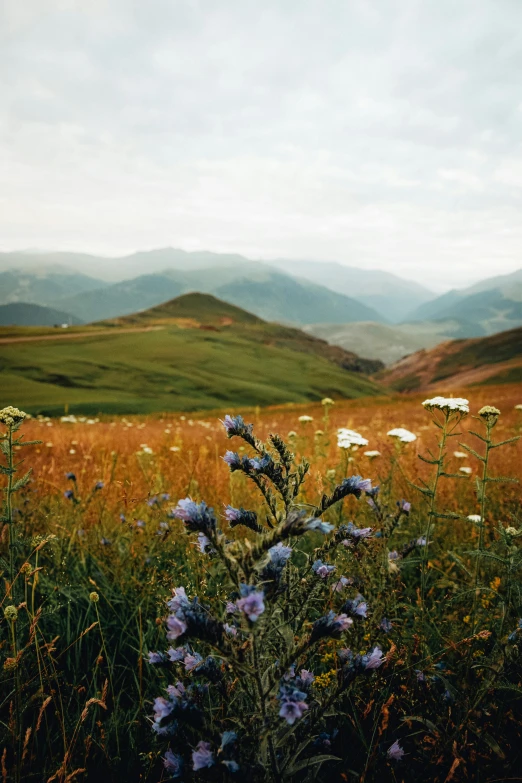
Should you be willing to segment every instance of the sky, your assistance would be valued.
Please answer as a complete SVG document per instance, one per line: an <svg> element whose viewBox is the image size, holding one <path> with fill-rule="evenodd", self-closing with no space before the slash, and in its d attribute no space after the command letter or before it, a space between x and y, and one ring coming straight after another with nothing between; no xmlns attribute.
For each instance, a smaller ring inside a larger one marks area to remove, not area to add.
<svg viewBox="0 0 522 783"><path fill-rule="evenodd" d="M481 278L522 267L522 1L516 0L166 0L1 0L0 13L0 251L28 248L83 251L113 255L164 246L241 253L253 258L288 258L338 261L354 266L385 269L439 290L470 284Z"/></svg>

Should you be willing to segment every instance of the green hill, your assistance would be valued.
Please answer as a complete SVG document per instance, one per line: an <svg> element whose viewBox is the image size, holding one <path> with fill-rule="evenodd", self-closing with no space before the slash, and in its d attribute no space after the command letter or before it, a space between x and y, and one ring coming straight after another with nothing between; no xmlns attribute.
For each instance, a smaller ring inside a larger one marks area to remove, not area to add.
<svg viewBox="0 0 522 783"><path fill-rule="evenodd" d="M324 396L351 398L382 393L382 388L363 374L377 363L366 363L358 357L297 330L264 322L249 313L208 296L192 294L127 318L101 323L87 329L72 329L65 335L51 335L27 329L18 341L0 343L0 370L2 374L2 405L15 404L30 412L62 413L66 404L72 413L146 413L154 411L209 409L232 405L263 405L319 399Z"/></svg>

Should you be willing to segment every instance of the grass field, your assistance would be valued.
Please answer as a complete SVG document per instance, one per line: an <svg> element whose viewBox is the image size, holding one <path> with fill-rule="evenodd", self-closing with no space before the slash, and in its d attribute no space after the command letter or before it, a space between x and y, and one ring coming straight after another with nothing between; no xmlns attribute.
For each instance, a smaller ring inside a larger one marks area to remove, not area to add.
<svg viewBox="0 0 522 783"><path fill-rule="evenodd" d="M294 329L264 322L248 313L209 297L190 295L147 312L90 327L83 333L81 328L72 329L65 334L35 329L0 329L0 337L14 342L0 344L0 367L4 397L17 400L27 412L58 415L67 410L78 413L146 413L165 410L189 411L215 408L221 405L263 405L319 400L323 397L353 398L378 394L381 389L363 373L348 371L364 363L346 352ZM47 339L28 341L39 336Z"/></svg>
<svg viewBox="0 0 522 783"><path fill-rule="evenodd" d="M162 762L168 742L150 732L152 701L167 685L166 673L147 664L147 652L168 647L163 630L164 601L174 586L185 585L188 595L205 595L214 612L223 606L225 578L214 559L200 552L196 541L170 513L179 498L205 499L222 519L225 505L257 510L260 520L269 512L256 488L239 472L231 474L221 456L231 447L246 455L250 447L229 443L219 422L230 406L192 414L173 413L144 416L51 419L43 417L23 423L24 438L42 441L19 452L33 472L30 483L13 498L18 572L17 658L7 622L3 621L0 640L4 666L0 715L3 735L5 780L68 780L155 781L172 779ZM414 558L383 572L383 561L425 533L430 500L412 486L432 485L433 466L417 458L436 451L439 433L421 404L423 396L394 399L380 397L341 401L329 408L312 402L232 409L253 423L258 438L278 431L298 456L306 456L313 466L298 503L315 503L346 475L360 474L381 485L381 500L393 516L396 501L410 500L412 511L393 526L388 515L378 519L368 504L351 498L325 516L335 526L355 519L358 527L370 526L379 533L352 554L349 549L339 555L338 567L355 579L369 606L368 618L348 632L348 645L361 653L376 642L387 655L385 667L352 687L335 711L325 709L338 673L335 655L346 641L324 640L309 663L316 675L309 716L320 707L325 716L310 735L305 718L294 726L309 752L325 731L331 749L312 751L337 760L288 770L281 779L371 783L383 780L489 781L510 779L522 761L522 668L513 636L522 609L518 537L506 546L501 529L522 529L519 484L489 484L484 549L492 558L475 559L480 530L466 518L481 511L475 488L483 466L461 443L482 449L470 432L482 424L471 416L463 420L461 434L449 443L446 472L461 477L441 479L436 502L441 515L431 529L429 559ZM473 416L485 404L495 404L503 411L493 432L497 442L522 434L522 387L508 384L466 390ZM273 780L255 769L231 775L220 765L195 773L188 762L201 732L191 740L170 740L186 757L186 780ZM490 475L522 478L522 444L518 441L491 452ZM254 711L243 726L241 714L251 715L247 702L237 702L225 724L245 737L262 723ZM337 447L337 428L351 427L368 440L368 445L346 451ZM322 542L315 537L295 546L297 572ZM418 439L399 446L387 433L392 427L407 427ZM226 527L226 536L239 542L254 541L252 532ZM239 686L236 677L216 715L224 714ZM406 759L397 762L386 752L398 739ZM2 538L4 579L8 580L6 524ZM382 616L391 618L392 632L379 630ZM182 672L177 675L187 683L197 681L197 674ZM331 606L335 596L324 583L324 601ZM296 748L274 723L274 736ZM473 600L475 577L482 598Z"/></svg>

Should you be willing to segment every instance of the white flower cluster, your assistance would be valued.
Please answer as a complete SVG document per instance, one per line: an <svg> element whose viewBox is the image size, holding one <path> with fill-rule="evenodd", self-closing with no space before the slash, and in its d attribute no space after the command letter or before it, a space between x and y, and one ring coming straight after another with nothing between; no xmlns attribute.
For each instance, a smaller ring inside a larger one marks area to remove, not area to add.
<svg viewBox="0 0 522 783"><path fill-rule="evenodd" d="M339 428L337 432L338 443L338 447L344 449L348 449L355 445L358 446L367 446L369 441L355 431L345 428Z"/></svg>
<svg viewBox="0 0 522 783"><path fill-rule="evenodd" d="M447 398L440 396L425 400L422 404L424 407L430 410L436 408L446 412L451 412L455 411L463 413L469 413L469 400L462 398Z"/></svg>
<svg viewBox="0 0 522 783"><path fill-rule="evenodd" d="M389 431L386 435L397 438L400 442L407 443L415 441L418 437L413 433L404 428L400 427L399 428L395 428Z"/></svg>

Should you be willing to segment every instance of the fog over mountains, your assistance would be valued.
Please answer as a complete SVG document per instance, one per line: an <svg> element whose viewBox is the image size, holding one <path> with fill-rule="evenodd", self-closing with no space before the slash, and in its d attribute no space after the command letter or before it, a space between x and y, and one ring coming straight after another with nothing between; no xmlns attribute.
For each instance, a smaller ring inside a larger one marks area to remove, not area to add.
<svg viewBox="0 0 522 783"><path fill-rule="evenodd" d="M243 308L269 321L306 326L308 331L348 350L389 363L419 348L432 346L446 339L483 336L520 326L522 322L522 269L507 275L491 277L467 288L452 290L440 296L415 282L384 271L361 269L337 263L280 259L269 262L249 259L239 255L164 248L113 258L76 253L27 251L0 253L0 304L29 303L51 308L84 323L125 315L152 307L182 294L196 291L211 294L226 302ZM34 312L26 316L32 324L37 316Z"/></svg>

